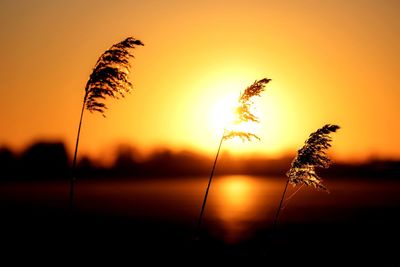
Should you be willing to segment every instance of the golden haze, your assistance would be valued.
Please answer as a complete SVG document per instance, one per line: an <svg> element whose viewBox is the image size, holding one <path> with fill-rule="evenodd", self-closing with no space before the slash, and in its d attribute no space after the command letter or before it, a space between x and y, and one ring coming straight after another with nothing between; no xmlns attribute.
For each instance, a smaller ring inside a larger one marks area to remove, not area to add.
<svg viewBox="0 0 400 267"><path fill-rule="evenodd" d="M338 159L358 159L375 155L385 157L400 157L400 107L400 89L398 84L400 55L400 23L397 12L400 8L399 1L306 1L271 2L267 1L209 1L115 1L111 4L107 1L7 1L0 2L0 58L0 119L1 123L0 144L20 148L37 139L65 139L71 151L74 144L85 83L99 55L111 45L132 34L146 44L134 51L133 72L134 92L123 100L106 102L109 108L106 120L99 114L85 113L80 146L81 152L98 155L116 143L136 143L144 152L162 145L175 149L190 148L210 152L216 149L221 133L215 123L215 106L225 99L235 97L255 80L266 77L272 79L257 104L261 123L255 128L262 141L249 143L226 142L223 147L233 152L260 153L274 156L294 151L303 144L309 133L327 123L339 124L343 129L335 135L332 151Z"/></svg>

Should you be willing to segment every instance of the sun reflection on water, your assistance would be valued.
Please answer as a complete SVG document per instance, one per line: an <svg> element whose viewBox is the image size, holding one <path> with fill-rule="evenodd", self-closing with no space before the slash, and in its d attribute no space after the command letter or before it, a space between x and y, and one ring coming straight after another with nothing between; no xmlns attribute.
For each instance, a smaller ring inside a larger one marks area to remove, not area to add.
<svg viewBox="0 0 400 267"><path fill-rule="evenodd" d="M245 235L251 232L250 223L262 221L265 217L266 211L265 203L260 203L261 195L266 190L260 186L260 182L253 177L242 175L235 175L233 176L225 176L215 179L213 198L213 215L223 226L223 230L224 240L229 243L234 243Z"/></svg>

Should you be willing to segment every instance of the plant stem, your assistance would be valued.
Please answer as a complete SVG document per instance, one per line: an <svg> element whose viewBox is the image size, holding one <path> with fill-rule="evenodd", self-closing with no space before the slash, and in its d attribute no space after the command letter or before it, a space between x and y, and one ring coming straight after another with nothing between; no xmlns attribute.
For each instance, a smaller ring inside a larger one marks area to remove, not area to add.
<svg viewBox="0 0 400 267"><path fill-rule="evenodd" d="M87 94L87 93L85 93L80 118L77 135L75 148L72 166L72 173L70 181L69 201L69 207L71 214L73 210L74 194L75 194L74 190L74 186L76 178L76 169L77 157L79 140L81 128L83 117L86 102Z"/></svg>
<svg viewBox="0 0 400 267"><path fill-rule="evenodd" d="M210 187L214 173L217 161L222 144L223 141L225 136L225 130L224 133L222 137L221 138L217 152L213 165L211 173L209 179L207 188L205 194L199 218L198 217L197 228L197 238L198 238L200 230L201 223L202 221L203 215L205 208L208 195Z"/></svg>
<svg viewBox="0 0 400 267"><path fill-rule="evenodd" d="M288 203L293 196L299 192L304 185L303 183L302 185L297 188L298 189L283 201L285 201L285 205L280 209L285 209L285 208L288 204Z"/></svg>
<svg viewBox="0 0 400 267"><path fill-rule="evenodd" d="M282 197L280 201L280 203L276 214L275 217L273 224L273 230L275 230L277 223L278 218L280 214L281 209L282 211L282 206L285 195L286 194L289 182L289 178L286 183L285 188L283 192Z"/></svg>

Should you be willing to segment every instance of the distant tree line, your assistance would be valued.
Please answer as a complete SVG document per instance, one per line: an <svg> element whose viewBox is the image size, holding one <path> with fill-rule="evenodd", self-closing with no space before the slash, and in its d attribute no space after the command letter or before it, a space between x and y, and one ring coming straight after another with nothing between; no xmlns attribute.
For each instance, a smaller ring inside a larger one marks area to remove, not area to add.
<svg viewBox="0 0 400 267"><path fill-rule="evenodd" d="M95 178L118 177L137 178L179 176L183 177L209 175L211 158L201 154L189 151L176 152L166 149L154 152L144 159L139 158L133 147L121 146L117 150L113 164L109 167L101 166L88 157L82 157L78 163L77 173L80 178ZM65 179L71 175L71 159L64 144L60 142L38 142L29 146L19 154L6 147L0 148L0 181L12 180ZM239 174L284 176L292 159L292 154L278 159L272 159L260 157L239 157L224 153L221 157L215 175ZM362 164L342 163L334 163L329 170L321 170L321 175L340 178L358 177L363 178L393 178L400 179L400 160L371 160Z"/></svg>
<svg viewBox="0 0 400 267"><path fill-rule="evenodd" d="M69 159L64 144L61 142L48 143L50 142L38 142L27 147L24 151L19 154L15 153L10 149L5 147L0 148L0 174L1 180L18 179L32 179L43 178L43 179L67 177L69 173Z"/></svg>

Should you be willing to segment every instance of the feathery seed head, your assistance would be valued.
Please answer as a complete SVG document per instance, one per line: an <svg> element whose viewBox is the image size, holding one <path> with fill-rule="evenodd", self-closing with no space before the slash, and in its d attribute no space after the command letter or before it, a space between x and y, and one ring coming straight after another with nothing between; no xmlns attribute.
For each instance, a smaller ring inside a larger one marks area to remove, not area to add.
<svg viewBox="0 0 400 267"><path fill-rule="evenodd" d="M248 104L252 103L251 100L252 97L257 96L261 96L260 93L266 89L264 88L267 83L271 81L271 79L265 78L258 81L257 80L250 86L246 88L244 92L240 95L239 99L239 103L242 104Z"/></svg>
<svg viewBox="0 0 400 267"><path fill-rule="evenodd" d="M289 182L294 186L300 184L311 185L318 189L328 190L322 183L322 179L315 173L315 168L328 168L332 161L326 156L325 150L332 146L330 143L332 139L329 135L330 133L335 132L340 128L338 125L334 125L326 124L326 125L316 131L317 132L312 133L306 141L303 147L299 150L297 155L292 162L290 170L286 174L289 179Z"/></svg>
<svg viewBox="0 0 400 267"><path fill-rule="evenodd" d="M117 98L126 96L124 95L132 90L132 84L128 78L131 66L129 61L134 55L129 51L139 45L143 46L144 44L139 40L132 37L129 37L124 40L114 45L100 56L85 87L86 95L85 94L86 107L90 112L97 111L104 114L106 107L103 101L100 101L108 97Z"/></svg>
<svg viewBox="0 0 400 267"><path fill-rule="evenodd" d="M259 123L259 118L252 113L251 108L253 103L252 98L255 96L261 96L261 92L265 91L265 86L271 79L264 78L255 82L244 90L241 94L238 100L238 105L235 111L236 119L235 123L239 124L247 122L254 122ZM230 131L226 131L224 135L225 140L237 137L241 138L244 141L249 141L253 138L260 140L258 136L254 134L249 132L237 131L232 130Z"/></svg>
<svg viewBox="0 0 400 267"><path fill-rule="evenodd" d="M247 132L235 131L226 131L223 137L225 141L226 140L236 137L239 137L243 142L246 141L251 141L252 139L252 138L260 140L260 138L256 135L252 133Z"/></svg>

